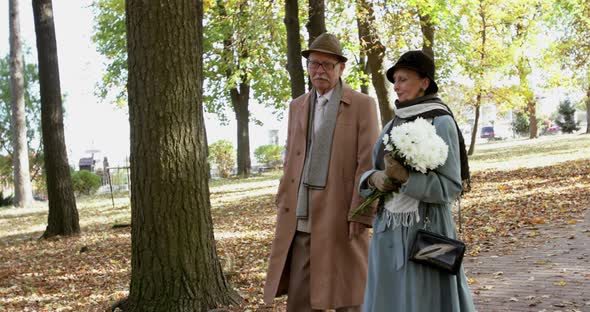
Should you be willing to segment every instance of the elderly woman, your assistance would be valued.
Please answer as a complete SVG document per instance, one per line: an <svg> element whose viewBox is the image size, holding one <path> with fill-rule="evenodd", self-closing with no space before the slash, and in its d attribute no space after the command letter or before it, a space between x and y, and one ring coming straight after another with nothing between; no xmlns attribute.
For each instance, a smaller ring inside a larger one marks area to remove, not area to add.
<svg viewBox="0 0 590 312"><path fill-rule="evenodd" d="M459 311L464 312L475 311L472 298L462 267L456 276L425 265L409 261L409 254L418 230L424 228L424 220L429 219L429 230L451 238L456 238L455 226L452 215L452 204L462 191L462 177L468 179L469 175L464 143L450 109L436 95L438 87L434 79L434 61L421 51L409 51L402 55L396 64L387 71L387 77L393 84L398 97L395 113L396 117L385 126L374 148L373 155L373 169L364 173L359 186L361 195L367 197L377 190L385 192L396 191L408 200L396 201L385 208L382 199L374 223L374 234L370 245L368 278L363 307L364 312L402 311L407 312ZM406 168L384 151L382 137L390 132L391 128L420 117L432 122L438 135L445 141L449 148L446 162L441 166L424 174Z"/></svg>

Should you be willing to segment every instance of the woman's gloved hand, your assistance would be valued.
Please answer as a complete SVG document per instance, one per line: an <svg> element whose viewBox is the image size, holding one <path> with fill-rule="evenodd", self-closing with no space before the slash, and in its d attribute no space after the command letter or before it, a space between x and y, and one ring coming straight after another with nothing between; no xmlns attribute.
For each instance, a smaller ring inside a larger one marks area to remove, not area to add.
<svg viewBox="0 0 590 312"><path fill-rule="evenodd" d="M369 184L374 187L380 191L385 192L397 191L399 188L399 186L394 184L392 180L386 175L385 171L381 170L382 171L377 171L372 174L369 178Z"/></svg>
<svg viewBox="0 0 590 312"><path fill-rule="evenodd" d="M409 172L401 163L396 160L388 153L384 157L385 168L384 172L388 177L401 184L405 183L409 177Z"/></svg>

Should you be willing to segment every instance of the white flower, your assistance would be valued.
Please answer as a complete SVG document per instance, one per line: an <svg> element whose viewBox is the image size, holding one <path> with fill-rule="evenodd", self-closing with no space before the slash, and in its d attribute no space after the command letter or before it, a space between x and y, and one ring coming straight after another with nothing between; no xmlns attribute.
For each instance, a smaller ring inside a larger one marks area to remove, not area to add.
<svg viewBox="0 0 590 312"><path fill-rule="evenodd" d="M387 146L389 142L389 135L384 135L383 137L383 141L382 139L384 145Z"/></svg>
<svg viewBox="0 0 590 312"><path fill-rule="evenodd" d="M448 147L441 137L437 135L435 127L429 122L422 118L418 118L414 121L405 123L392 129L390 135L384 135L383 141L386 146L385 150L391 152L400 156L404 159L405 165L409 166L415 170L425 173L429 170L432 170L444 164L448 155Z"/></svg>

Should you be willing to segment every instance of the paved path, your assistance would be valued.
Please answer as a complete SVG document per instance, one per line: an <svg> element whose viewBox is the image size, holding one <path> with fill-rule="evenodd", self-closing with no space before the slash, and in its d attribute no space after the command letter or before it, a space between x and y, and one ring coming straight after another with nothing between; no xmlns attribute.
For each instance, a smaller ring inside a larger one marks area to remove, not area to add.
<svg viewBox="0 0 590 312"><path fill-rule="evenodd" d="M590 312L590 210L586 210L585 219L576 220L576 224L554 225L544 225L527 230L534 237L527 241L527 245L518 247L514 250L504 253L497 248L481 253L476 257L466 257L465 266L468 277L475 279L471 287L478 312L523 311L548 312L570 312L579 311ZM512 244L509 240L503 244Z"/></svg>

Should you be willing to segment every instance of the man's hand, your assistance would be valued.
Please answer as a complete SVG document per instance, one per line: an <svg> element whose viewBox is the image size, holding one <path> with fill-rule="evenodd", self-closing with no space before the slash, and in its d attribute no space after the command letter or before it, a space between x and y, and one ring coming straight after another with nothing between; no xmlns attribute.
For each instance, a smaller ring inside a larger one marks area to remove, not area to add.
<svg viewBox="0 0 590 312"><path fill-rule="evenodd" d="M354 221L350 221L349 224L349 231L348 235L350 240L358 238L366 229L366 225L362 223Z"/></svg>
<svg viewBox="0 0 590 312"><path fill-rule="evenodd" d="M369 183L380 191L385 192L397 191L398 188L387 175L384 171L375 171L369 178Z"/></svg>
<svg viewBox="0 0 590 312"><path fill-rule="evenodd" d="M400 163L396 160L388 153L384 156L385 170L385 174L389 177L403 184L407 181L409 177L409 173L407 169Z"/></svg>

